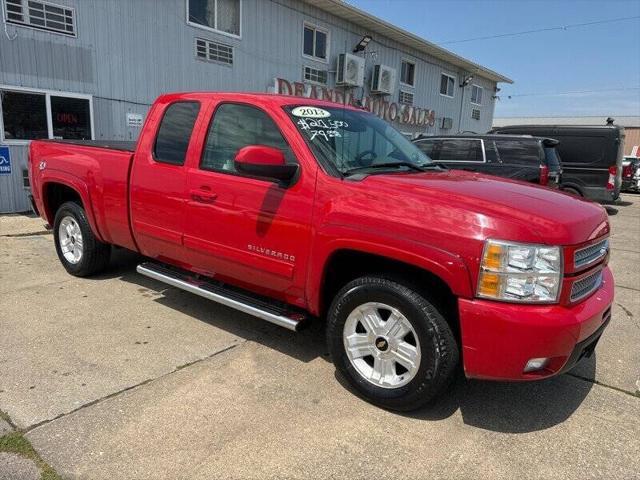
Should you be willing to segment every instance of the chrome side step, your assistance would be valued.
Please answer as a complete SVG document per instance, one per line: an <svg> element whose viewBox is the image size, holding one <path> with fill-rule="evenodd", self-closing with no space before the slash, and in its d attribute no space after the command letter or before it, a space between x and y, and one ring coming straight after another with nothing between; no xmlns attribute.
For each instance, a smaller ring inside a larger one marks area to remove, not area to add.
<svg viewBox="0 0 640 480"><path fill-rule="evenodd" d="M180 271L157 264L148 262L137 266L137 272L145 276L216 302L270 322L296 332L307 316L301 311L294 311L292 307L272 303L239 290L213 281L203 280L187 272Z"/></svg>

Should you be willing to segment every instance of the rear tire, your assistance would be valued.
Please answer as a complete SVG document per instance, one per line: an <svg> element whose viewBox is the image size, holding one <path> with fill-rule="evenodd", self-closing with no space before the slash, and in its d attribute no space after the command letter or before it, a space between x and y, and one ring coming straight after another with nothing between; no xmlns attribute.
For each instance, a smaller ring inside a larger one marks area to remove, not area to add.
<svg viewBox="0 0 640 480"><path fill-rule="evenodd" d="M566 187L562 188L562 191L579 197L583 197L583 195L578 189L571 187Z"/></svg>
<svg viewBox="0 0 640 480"><path fill-rule="evenodd" d="M67 272L75 276L84 277L96 274L104 270L108 265L110 260L111 246L100 241L96 238L92 231L82 206L75 202L66 202L60 206L55 216L53 232L57 255Z"/></svg>
<svg viewBox="0 0 640 480"><path fill-rule="evenodd" d="M346 285L336 296L328 312L327 337L328 345L335 367L366 401L387 409L402 411L414 410L423 406L441 394L454 377L459 357L459 348L449 325L434 305L415 291L399 283L380 277L369 276L357 279Z"/></svg>

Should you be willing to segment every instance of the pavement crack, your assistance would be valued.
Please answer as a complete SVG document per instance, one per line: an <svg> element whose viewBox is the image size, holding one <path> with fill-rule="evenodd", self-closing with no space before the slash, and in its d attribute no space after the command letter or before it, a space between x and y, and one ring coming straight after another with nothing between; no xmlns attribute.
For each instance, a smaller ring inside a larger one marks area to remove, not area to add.
<svg viewBox="0 0 640 480"><path fill-rule="evenodd" d="M51 234L53 232L46 230L41 230L43 231L29 232L24 233L8 234L0 235L0 237L13 238L18 238L34 236L47 235Z"/></svg>
<svg viewBox="0 0 640 480"><path fill-rule="evenodd" d="M149 384L155 381L166 377L193 365L210 359L216 356L229 351L236 347L244 343L248 340L244 340L216 351L209 355L178 366L167 372L157 377L150 378L134 385L122 389L82 405L74 409L56 416L52 418L44 420L23 429L16 429L25 434L31 432L40 427L73 414L77 412L96 405L115 397L121 394Z"/></svg>
<svg viewBox="0 0 640 480"><path fill-rule="evenodd" d="M614 390L627 395L631 396L635 398L640 398L640 390L635 392L630 391L622 388L606 384L599 381L595 379L593 379L580 375L568 371L567 375L571 376L577 379L592 383L606 388Z"/></svg>
<svg viewBox="0 0 640 480"><path fill-rule="evenodd" d="M617 285L616 283L615 288L620 288L624 289L638 292L640 289L631 287L624 286L622 285Z"/></svg>

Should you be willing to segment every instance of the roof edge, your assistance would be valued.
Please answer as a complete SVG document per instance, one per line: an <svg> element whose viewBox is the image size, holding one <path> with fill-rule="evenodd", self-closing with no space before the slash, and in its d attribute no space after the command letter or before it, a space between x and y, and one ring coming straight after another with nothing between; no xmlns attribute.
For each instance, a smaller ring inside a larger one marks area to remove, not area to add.
<svg viewBox="0 0 640 480"><path fill-rule="evenodd" d="M302 0L308 4L336 16L342 17L346 20L357 24L364 28L376 28L377 32L407 46L464 69L498 83L515 83L512 79L458 55L425 39L366 12L348 3L344 0Z"/></svg>

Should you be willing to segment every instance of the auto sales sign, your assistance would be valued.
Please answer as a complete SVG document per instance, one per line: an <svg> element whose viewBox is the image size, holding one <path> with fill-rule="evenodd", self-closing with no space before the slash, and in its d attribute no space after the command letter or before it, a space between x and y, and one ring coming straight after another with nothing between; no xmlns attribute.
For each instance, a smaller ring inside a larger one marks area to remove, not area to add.
<svg viewBox="0 0 640 480"><path fill-rule="evenodd" d="M5 146L0 146L0 175L11 175L11 163L10 156L9 147Z"/></svg>
<svg viewBox="0 0 640 480"><path fill-rule="evenodd" d="M359 100L348 91L321 86L309 85L299 82L290 82L281 78L275 78L275 84L274 89L275 93L329 101L341 104L347 104L365 109L389 122L396 122L402 125L421 127L434 126L436 117L434 110L390 102L381 97L364 96Z"/></svg>

